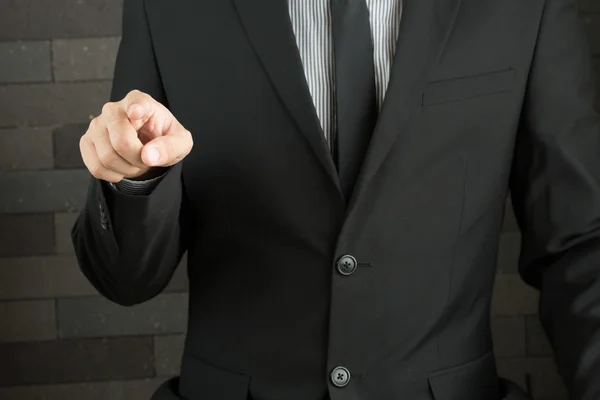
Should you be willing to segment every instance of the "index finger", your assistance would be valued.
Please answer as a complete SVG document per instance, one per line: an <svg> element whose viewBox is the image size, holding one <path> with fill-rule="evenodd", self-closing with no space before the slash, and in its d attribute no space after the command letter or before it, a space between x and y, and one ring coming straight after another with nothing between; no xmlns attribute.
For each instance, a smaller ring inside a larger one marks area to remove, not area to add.
<svg viewBox="0 0 600 400"><path fill-rule="evenodd" d="M136 121L141 121L140 127L152 117L156 113L157 107L157 102L149 95L138 90L132 90L121 102L122 108L127 116L127 117L134 125L138 129Z"/></svg>
<svg viewBox="0 0 600 400"><path fill-rule="evenodd" d="M155 113L155 102L151 96L137 90L133 90L124 98L120 101L116 102L109 102L104 105L102 109L102 115L108 123L124 120L130 121L147 120Z"/></svg>

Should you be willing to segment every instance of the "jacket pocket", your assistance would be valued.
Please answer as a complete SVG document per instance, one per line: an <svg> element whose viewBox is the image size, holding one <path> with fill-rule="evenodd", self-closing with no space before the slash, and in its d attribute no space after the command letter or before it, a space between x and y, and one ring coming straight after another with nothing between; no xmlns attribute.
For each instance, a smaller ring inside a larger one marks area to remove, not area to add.
<svg viewBox="0 0 600 400"><path fill-rule="evenodd" d="M444 103L454 101L466 100L479 97L511 91L513 89L515 77L515 72L512 68L504 70L446 80L436 81L428 83L423 93L422 102L424 106Z"/></svg>
<svg viewBox="0 0 600 400"><path fill-rule="evenodd" d="M438 371L429 374L429 381L431 390L435 400L500 400L500 388L495 365L493 353L490 351L479 358L461 365Z"/></svg>

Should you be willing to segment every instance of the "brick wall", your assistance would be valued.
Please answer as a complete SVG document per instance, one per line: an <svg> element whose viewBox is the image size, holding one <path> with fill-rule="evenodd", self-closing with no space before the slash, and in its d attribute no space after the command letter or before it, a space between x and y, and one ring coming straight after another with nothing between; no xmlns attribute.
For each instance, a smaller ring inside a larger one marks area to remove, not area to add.
<svg viewBox="0 0 600 400"><path fill-rule="evenodd" d="M78 141L88 122L108 99L115 56L120 34L121 0L0 0L0 192L0 361L0 400L147 400L158 383L177 372L186 320L186 279L181 268L166 292L148 303L131 308L119 307L101 298L79 272L70 242L69 231L77 212L83 205L88 175L84 169L78 151ZM502 237L493 309L493 332L500 373L517 381L537 399L554 400L567 399L554 366L550 349L536 317L537 293L524 285L515 272L520 235L509 212ZM600 0L579 0L580 6L593 43L597 68L600 75Z"/></svg>

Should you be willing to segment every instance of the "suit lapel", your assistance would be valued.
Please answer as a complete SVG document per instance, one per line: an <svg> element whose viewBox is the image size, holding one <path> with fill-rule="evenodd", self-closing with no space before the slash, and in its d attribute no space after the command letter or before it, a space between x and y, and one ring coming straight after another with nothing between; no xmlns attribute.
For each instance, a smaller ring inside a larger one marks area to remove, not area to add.
<svg viewBox="0 0 600 400"><path fill-rule="evenodd" d="M319 121L308 86L290 19L287 1L281 0L233 0L247 35L263 65L275 89L297 125L308 141L317 158L341 194L341 190L338 175Z"/></svg>
<svg viewBox="0 0 600 400"><path fill-rule="evenodd" d="M426 82L429 70L439 59L449 36L458 12L461 0L404 0L401 22L387 94L368 150L349 206L350 217L353 210L365 194L368 184L378 171L404 126L411 116L421 105L421 94Z"/></svg>

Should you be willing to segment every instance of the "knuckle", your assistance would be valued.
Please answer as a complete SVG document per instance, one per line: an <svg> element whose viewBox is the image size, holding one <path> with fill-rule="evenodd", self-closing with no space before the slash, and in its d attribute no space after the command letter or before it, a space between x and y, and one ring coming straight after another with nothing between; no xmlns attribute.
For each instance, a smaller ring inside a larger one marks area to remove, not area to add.
<svg viewBox="0 0 600 400"><path fill-rule="evenodd" d="M101 162L105 167L109 167L109 168L114 165L117 160L117 154L114 152L107 152L99 156L99 158Z"/></svg>
<svg viewBox="0 0 600 400"><path fill-rule="evenodd" d="M125 152L131 149L131 145L128 139L121 135L119 135L114 138L112 142L114 149L118 152Z"/></svg>
<svg viewBox="0 0 600 400"><path fill-rule="evenodd" d="M102 165L95 165L89 169L91 175L98 179L100 179L103 177L103 173L105 169Z"/></svg>
<svg viewBox="0 0 600 400"><path fill-rule="evenodd" d="M176 141L179 152L189 152L193 146L193 138L190 131L184 128L178 136Z"/></svg>
<svg viewBox="0 0 600 400"><path fill-rule="evenodd" d="M101 122L99 118L100 117L96 117L91 120L89 125L88 132L95 132L101 128Z"/></svg>
<svg viewBox="0 0 600 400"><path fill-rule="evenodd" d="M127 96L128 100L145 100L148 96L148 95L141 91L137 89L134 89L129 92Z"/></svg>
<svg viewBox="0 0 600 400"><path fill-rule="evenodd" d="M79 141L79 148L81 152L83 152L85 147L88 143L88 135L87 133L82 136L81 137Z"/></svg>
<svg viewBox="0 0 600 400"><path fill-rule="evenodd" d="M107 115L107 114L111 114L115 106L115 103L113 102L108 102L104 104L102 108L102 114Z"/></svg>
<svg viewBox="0 0 600 400"><path fill-rule="evenodd" d="M194 142L193 137L190 131L186 130L185 137L186 137L187 145L184 154L184 156L186 156L191 152L194 145Z"/></svg>

